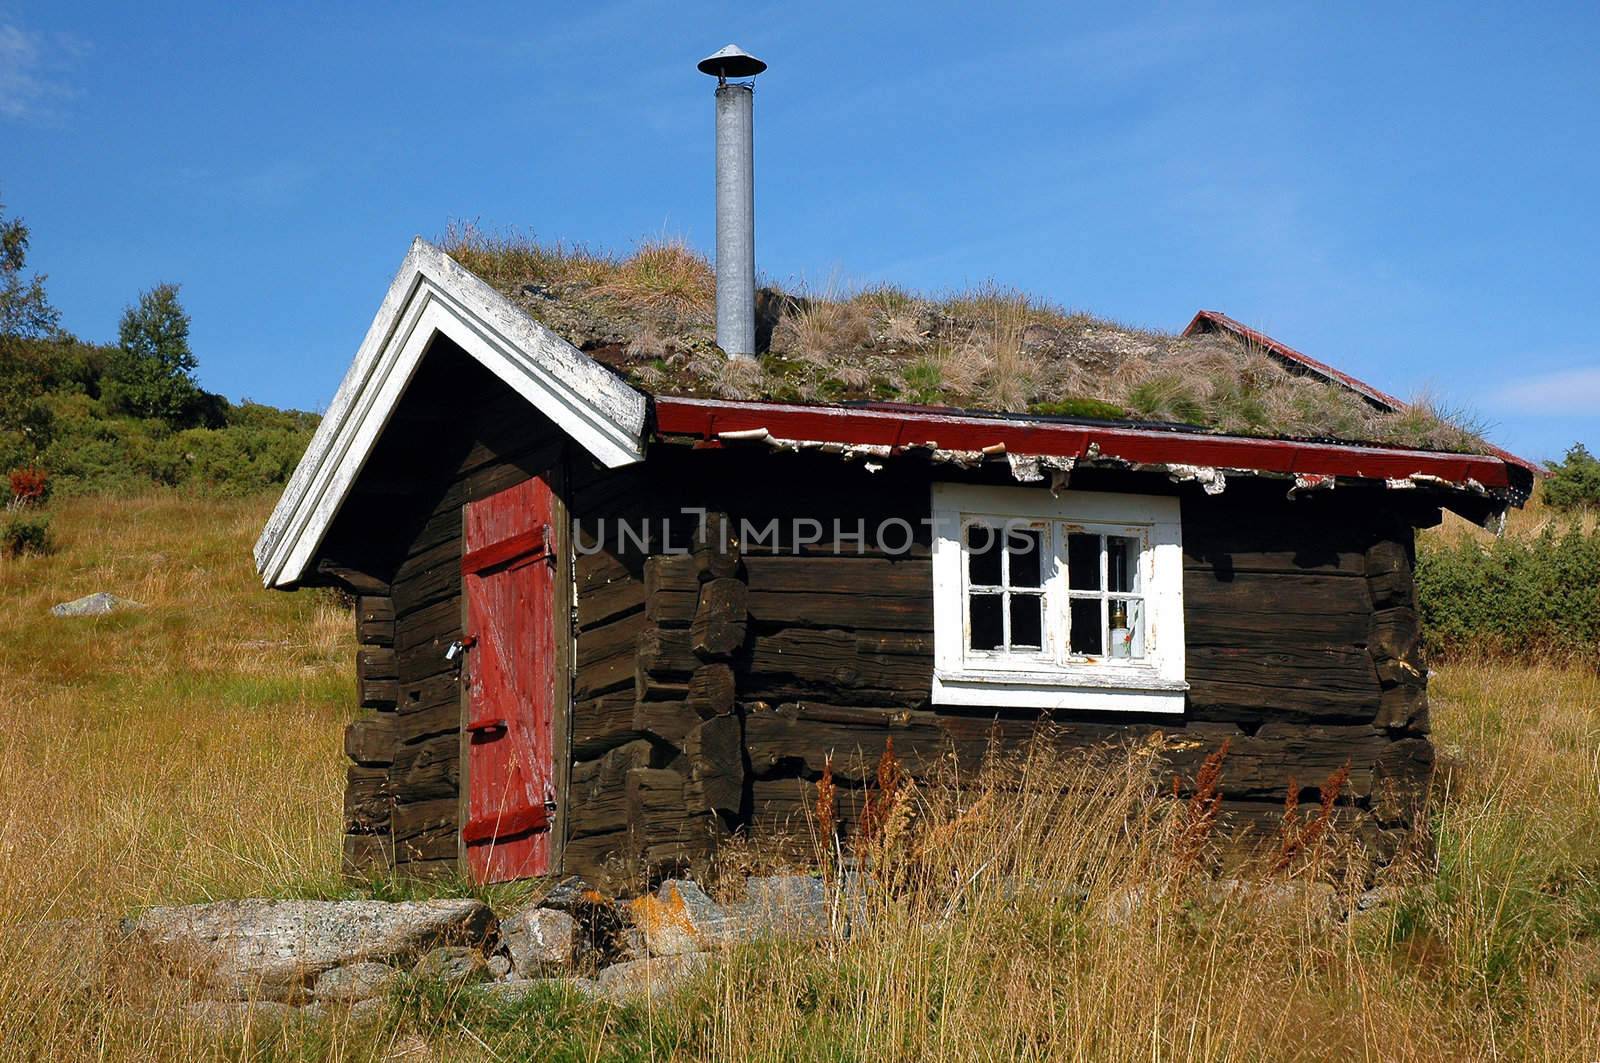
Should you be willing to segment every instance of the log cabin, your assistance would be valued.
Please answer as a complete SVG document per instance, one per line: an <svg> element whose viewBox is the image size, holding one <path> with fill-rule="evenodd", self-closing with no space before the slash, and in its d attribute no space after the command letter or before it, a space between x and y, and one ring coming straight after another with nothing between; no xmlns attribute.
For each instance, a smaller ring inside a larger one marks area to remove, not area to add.
<svg viewBox="0 0 1600 1063"><path fill-rule="evenodd" d="M1212 426L932 403L859 383L855 400L821 402L750 390L748 375L701 386L655 355L632 357L594 321L579 327L559 293L462 262L420 239L412 246L316 435L261 535L254 558L268 588L340 586L356 597L359 718L346 729L345 858L349 868L494 881L549 874L638 875L693 863L731 836L801 830L826 763L847 797L860 798L887 743L913 777L950 754L963 764L1042 730L1068 745L1153 740L1181 778L1226 742L1223 813L1238 824L1272 822L1290 792L1350 766L1343 799L1358 837L1382 857L1417 824L1432 770L1425 666L1413 593L1414 532L1451 511L1485 524L1528 497L1533 470L1510 455L1222 431ZM1218 342L1214 329L1170 344ZM1108 325L1086 343L1116 346ZM860 806L841 801L842 831Z"/></svg>

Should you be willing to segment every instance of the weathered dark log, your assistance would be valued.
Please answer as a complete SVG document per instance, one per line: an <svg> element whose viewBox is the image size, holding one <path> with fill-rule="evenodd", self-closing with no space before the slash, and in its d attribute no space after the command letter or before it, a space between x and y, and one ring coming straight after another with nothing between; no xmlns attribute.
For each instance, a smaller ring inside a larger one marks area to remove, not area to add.
<svg viewBox="0 0 1600 1063"><path fill-rule="evenodd" d="M681 747L689 731L701 724L701 717L687 701L681 700L657 701L641 701L635 702L632 720L634 730L657 738L677 747Z"/></svg>
<svg viewBox="0 0 1600 1063"><path fill-rule="evenodd" d="M454 732L397 747L390 773L390 785L393 792L412 802L458 796L460 762L459 739Z"/></svg>
<svg viewBox="0 0 1600 1063"><path fill-rule="evenodd" d="M345 875L360 878L382 873L394 865L392 841L387 835L357 834L346 834L343 839L342 870Z"/></svg>
<svg viewBox="0 0 1600 1063"><path fill-rule="evenodd" d="M695 670L688 683L687 700L698 715L704 718L726 714L733 710L737 695L736 681L732 668L726 664L705 664Z"/></svg>
<svg viewBox="0 0 1600 1063"><path fill-rule="evenodd" d="M604 624L608 624L641 611L645 603L645 590L642 582L629 576L601 584L589 591L580 593L577 602L577 626L581 633Z"/></svg>
<svg viewBox="0 0 1600 1063"><path fill-rule="evenodd" d="M735 527L726 513L710 512L703 515L692 537L692 549L700 579L705 580L732 578L738 574L740 565L740 547Z"/></svg>
<svg viewBox="0 0 1600 1063"><path fill-rule="evenodd" d="M384 768L352 765L346 768L346 786L344 798L344 829L346 834L389 834L392 803L388 788L388 771Z"/></svg>
<svg viewBox="0 0 1600 1063"><path fill-rule="evenodd" d="M392 599L387 596L365 595L358 597L355 610L358 642L371 646L393 646L395 629L395 613Z"/></svg>
<svg viewBox="0 0 1600 1063"><path fill-rule="evenodd" d="M746 584L736 578L714 578L702 584L697 608L691 628L692 650L701 660L711 661L728 658L744 644L747 628L748 605Z"/></svg>
<svg viewBox="0 0 1600 1063"><path fill-rule="evenodd" d="M754 594L779 594L783 593L847 595L867 593L884 598L906 598L922 601L932 596L932 564L927 560L892 560L880 558L784 556L752 556L744 562L745 580Z"/></svg>
<svg viewBox="0 0 1600 1063"><path fill-rule="evenodd" d="M403 655L409 651L425 648L437 650L441 656L450 642L460 637L462 620L460 603L458 597L451 597L420 609L403 617L403 622L397 623L395 643L397 652Z"/></svg>
<svg viewBox="0 0 1600 1063"><path fill-rule="evenodd" d="M319 575L340 586L351 593L361 595L387 595L390 591L389 581L377 575L332 559L325 558L318 562L316 570Z"/></svg>
<svg viewBox="0 0 1600 1063"><path fill-rule="evenodd" d="M458 805L455 797L445 799L427 800L410 804L396 804L393 813L393 824L396 858L408 862L454 858L458 849L457 826Z"/></svg>
<svg viewBox="0 0 1600 1063"><path fill-rule="evenodd" d="M652 622L666 626L687 626L692 622L699 599L700 582L699 563L692 555L657 555L645 561L643 570L646 601L646 614Z"/></svg>
<svg viewBox="0 0 1600 1063"><path fill-rule="evenodd" d="M649 627L650 623L642 613L633 613L580 633L578 638L576 661L580 670L593 663L613 657L636 647L641 633Z"/></svg>
<svg viewBox="0 0 1600 1063"><path fill-rule="evenodd" d="M763 624L827 628L874 628L932 632L933 628L933 604L930 590L924 598L881 596L875 593L838 594L750 591L748 609L752 619Z"/></svg>
<svg viewBox="0 0 1600 1063"><path fill-rule="evenodd" d="M877 635L858 640L855 632L791 628L755 638L747 659L735 664L742 696L764 698L841 691L875 690L910 705L926 700L931 679L931 656L890 654L881 650L891 640Z"/></svg>
<svg viewBox="0 0 1600 1063"><path fill-rule="evenodd" d="M574 706L572 724L572 755L577 760L591 759L599 756L611 748L644 736L634 729L635 696L632 689L578 702Z"/></svg>
<svg viewBox="0 0 1600 1063"><path fill-rule="evenodd" d="M641 739L616 747L597 759L573 764L571 775L568 814L569 833L572 838L626 831L628 825L625 780L629 770L648 766L652 753L651 742Z"/></svg>
<svg viewBox="0 0 1600 1063"><path fill-rule="evenodd" d="M392 763L394 750L394 726L395 714L369 712L361 715L345 727L344 746L346 756L355 763L367 766L385 766Z"/></svg>
<svg viewBox="0 0 1600 1063"><path fill-rule="evenodd" d="M1421 641L1421 620L1413 609L1402 607L1379 609L1372 614L1372 630L1369 646L1372 656L1379 661L1388 658L1411 661L1416 659Z"/></svg>
<svg viewBox="0 0 1600 1063"><path fill-rule="evenodd" d="M716 811L736 815L741 811L744 789L744 752L741 723L737 717L729 715L712 718L696 725L686 735L681 745L688 765L684 800L691 811Z"/></svg>
<svg viewBox="0 0 1600 1063"><path fill-rule="evenodd" d="M690 633L686 630L665 630L658 628L646 628L639 633L637 641L637 668L640 676L675 677L685 681L703 662L693 653Z"/></svg>
<svg viewBox="0 0 1600 1063"><path fill-rule="evenodd" d="M722 832L718 819L713 815L690 810L686 803L684 778L677 772L664 769L636 768L628 771L626 781L629 827L632 842L646 867L670 866L701 857L713 851Z"/></svg>

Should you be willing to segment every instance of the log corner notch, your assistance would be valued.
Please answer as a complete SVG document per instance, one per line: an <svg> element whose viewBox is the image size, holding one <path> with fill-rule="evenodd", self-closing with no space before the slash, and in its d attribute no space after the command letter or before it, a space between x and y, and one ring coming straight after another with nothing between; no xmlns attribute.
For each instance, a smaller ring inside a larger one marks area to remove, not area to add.
<svg viewBox="0 0 1600 1063"><path fill-rule="evenodd" d="M395 649L395 610L387 586L364 582L365 589L384 593L363 593L356 596L354 613L358 642L356 665L358 715L345 729L344 748L348 760L344 813L343 870L348 875L359 877L389 871L394 865L392 834L393 803L389 784L395 749L399 683Z"/></svg>
<svg viewBox="0 0 1600 1063"><path fill-rule="evenodd" d="M684 863L709 855L744 813L745 765L743 718L736 700L735 666L745 650L749 625L748 592L739 543L726 513L704 513L688 554L651 556L644 564L645 614L654 624L639 633L635 666L634 728L658 747L650 766L629 768L625 781L629 854L647 868Z"/></svg>

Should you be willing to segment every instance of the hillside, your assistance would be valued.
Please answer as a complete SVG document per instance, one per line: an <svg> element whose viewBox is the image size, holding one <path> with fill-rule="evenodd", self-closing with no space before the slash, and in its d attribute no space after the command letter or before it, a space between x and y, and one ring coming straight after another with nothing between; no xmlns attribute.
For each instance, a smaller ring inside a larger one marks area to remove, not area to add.
<svg viewBox="0 0 1600 1063"><path fill-rule="evenodd" d="M971 790L920 793L907 844L882 856L886 879L902 885L879 895L854 936L815 944L761 945L733 953L676 1001L621 1008L546 993L507 1007L468 991L401 985L380 1025L258 1030L274 1059L582 1059L1397 1058L1587 1058L1600 1034L1600 770L1592 754L1600 723L1600 676L1544 666L1441 664L1434 677L1434 723L1443 766L1433 828L1440 855L1428 878L1402 872L1387 880L1391 902L1348 922L1330 919L1309 891L1276 903L1216 899L1178 858L1162 822L1164 780L1147 778L1137 754L1091 780L1105 803L1079 817L1027 802L1064 799L970 780ZM66 498L56 506L57 554L0 560L0 818L0 938L0 1040L8 1055L81 1059L238 1058L243 1043L180 1015L184 989L118 937L114 921L140 905L240 896L396 895L398 884L340 881L341 730L354 708L347 664L355 649L350 612L330 594L261 591L248 552L272 497L200 498L166 490L122 499ZM146 606L96 620L49 617L51 604L103 589ZM1089 785L1083 765L1053 764L1046 777ZM1323 870L1339 884L1344 864L1331 858Z"/></svg>
<svg viewBox="0 0 1600 1063"><path fill-rule="evenodd" d="M17 467L38 465L48 472L57 495L140 491L155 486L176 486L238 495L249 494L286 482L318 423L317 415L245 401L237 404L196 388L191 402L176 416L142 416L117 394L111 371L119 352L116 346L89 344L65 334L41 338L0 337L0 474Z"/></svg>

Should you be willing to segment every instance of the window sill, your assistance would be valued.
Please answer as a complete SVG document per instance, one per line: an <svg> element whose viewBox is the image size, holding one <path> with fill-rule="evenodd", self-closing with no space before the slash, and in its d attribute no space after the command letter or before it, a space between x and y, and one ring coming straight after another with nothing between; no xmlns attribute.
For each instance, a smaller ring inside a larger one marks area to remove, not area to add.
<svg viewBox="0 0 1600 1063"><path fill-rule="evenodd" d="M1185 681L1160 677L1151 670L1119 669L1119 675L1101 672L935 671L931 699L936 704L959 706L1002 706L1076 711L1175 714L1183 713L1188 685Z"/></svg>

